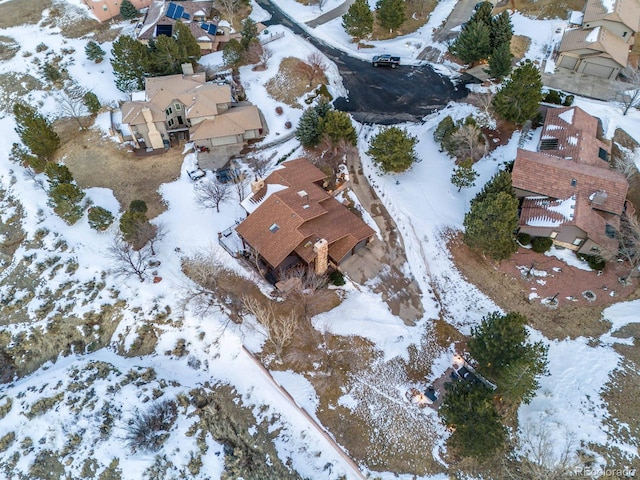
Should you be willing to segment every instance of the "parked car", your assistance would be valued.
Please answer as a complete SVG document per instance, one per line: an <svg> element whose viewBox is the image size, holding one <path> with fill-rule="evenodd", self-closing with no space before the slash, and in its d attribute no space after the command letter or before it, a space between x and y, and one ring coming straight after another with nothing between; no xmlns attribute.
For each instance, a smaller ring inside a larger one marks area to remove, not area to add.
<svg viewBox="0 0 640 480"><path fill-rule="evenodd" d="M383 66L390 66L391 68L395 68L400 65L400 56L394 56L387 54L382 55L377 55L372 58L372 64L374 67Z"/></svg>
<svg viewBox="0 0 640 480"><path fill-rule="evenodd" d="M204 177L206 174L202 169L198 168L196 168L198 169L186 171L189 177L192 181L196 181Z"/></svg>

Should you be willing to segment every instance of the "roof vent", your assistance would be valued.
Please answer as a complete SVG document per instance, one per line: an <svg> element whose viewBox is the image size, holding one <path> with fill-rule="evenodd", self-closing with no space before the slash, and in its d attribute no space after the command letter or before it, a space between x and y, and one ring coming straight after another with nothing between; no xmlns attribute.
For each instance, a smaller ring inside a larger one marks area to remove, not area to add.
<svg viewBox="0 0 640 480"><path fill-rule="evenodd" d="M308 194L305 190L301 190L297 192L298 195L303 198L308 198Z"/></svg>
<svg viewBox="0 0 640 480"><path fill-rule="evenodd" d="M306 209L310 208L311 207L307 204L306 204L301 208Z"/></svg>
<svg viewBox="0 0 640 480"><path fill-rule="evenodd" d="M606 201L608 197L607 192L603 190L602 190L595 192L589 197L592 203L596 205L603 205Z"/></svg>
<svg viewBox="0 0 640 480"><path fill-rule="evenodd" d="M269 229L271 232L272 233L276 233L280 228L278 224L274 223L269 228Z"/></svg>

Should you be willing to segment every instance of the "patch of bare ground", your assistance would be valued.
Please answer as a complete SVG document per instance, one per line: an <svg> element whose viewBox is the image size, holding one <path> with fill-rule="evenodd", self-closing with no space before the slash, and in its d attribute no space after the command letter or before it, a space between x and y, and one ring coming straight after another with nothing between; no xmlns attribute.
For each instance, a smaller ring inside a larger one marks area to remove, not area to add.
<svg viewBox="0 0 640 480"><path fill-rule="evenodd" d="M137 157L125 147L118 145L95 129L80 130L76 120L67 119L63 121L56 121L54 127L61 137L62 145L55 160L62 161L70 169L76 181L81 188L102 187L112 189L123 210L127 208L132 200L141 199L147 203L149 218L153 218L167 209L158 191L159 185L175 180L180 174L180 168L183 160L182 149L178 146L158 155L145 157Z"/></svg>
<svg viewBox="0 0 640 480"><path fill-rule="evenodd" d="M306 77L301 72L301 68L306 63L296 57L286 57L281 61L278 73L266 85L266 89L269 95L276 100L295 108L304 108L297 102L304 94L312 91L319 84L326 84L328 79L323 75L315 79L315 83L312 86Z"/></svg>
<svg viewBox="0 0 640 480"><path fill-rule="evenodd" d="M43 11L52 5L52 0L13 0L0 3L0 28L5 29L26 24L36 24L41 20Z"/></svg>
<svg viewBox="0 0 640 480"><path fill-rule="evenodd" d="M438 2L437 0L408 0L405 2L406 8L406 19L403 23L397 30L391 31L379 25L377 21L374 23L374 27L372 35L372 39L379 40L384 40L394 38L414 32L425 24ZM374 15L375 18L375 10Z"/></svg>
<svg viewBox="0 0 640 480"><path fill-rule="evenodd" d="M65 38L79 38L91 35L94 40L101 42L116 39L119 33L119 29L112 29L109 22L105 22L101 23L87 15L87 13L84 7L74 5L68 2L55 1L50 8L47 16L42 23L43 27L58 27Z"/></svg>
<svg viewBox="0 0 640 480"><path fill-rule="evenodd" d="M528 50L531 43L531 38L526 36L518 35L514 35L511 40L510 49L515 61L522 59Z"/></svg>
<svg viewBox="0 0 640 480"><path fill-rule="evenodd" d="M586 271L571 267L557 259L522 248L509 259L497 264L481 256L464 245L460 233L451 237L448 246L457 267L463 275L505 311L517 311L527 316L531 325L550 339L575 338L579 336L597 337L609 330L609 323L602 320L601 313L604 308L623 299L632 299L640 297L637 281L631 286L625 287L618 282L614 264L607 267L601 277L594 271ZM557 294L558 305L554 309L541 303L542 299L551 298ZM535 271L547 271L547 276L525 275L533 263ZM583 296L584 291L592 291L596 298L591 301ZM536 292L539 297L530 299L530 294ZM517 267L524 267L524 275ZM553 269L561 269L559 273Z"/></svg>
<svg viewBox="0 0 640 480"><path fill-rule="evenodd" d="M558 18L567 19L571 10L582 11L584 7L584 0L568 0L560 2L556 0L538 0L534 1L528 0L510 0L505 4L497 7L493 13L498 14L507 9L514 10L525 15L541 19L550 18Z"/></svg>

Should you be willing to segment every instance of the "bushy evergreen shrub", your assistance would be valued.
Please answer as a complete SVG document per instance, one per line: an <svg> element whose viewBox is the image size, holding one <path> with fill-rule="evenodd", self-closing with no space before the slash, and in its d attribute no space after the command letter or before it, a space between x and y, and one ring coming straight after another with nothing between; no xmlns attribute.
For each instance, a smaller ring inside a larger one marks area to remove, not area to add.
<svg viewBox="0 0 640 480"><path fill-rule="evenodd" d="M531 242L531 237L529 234L525 233L520 233L517 235L517 239L520 244L524 246L529 245Z"/></svg>
<svg viewBox="0 0 640 480"><path fill-rule="evenodd" d="M538 253L543 253L549 250L553 244L553 240L548 237L535 237L531 242L533 250Z"/></svg>

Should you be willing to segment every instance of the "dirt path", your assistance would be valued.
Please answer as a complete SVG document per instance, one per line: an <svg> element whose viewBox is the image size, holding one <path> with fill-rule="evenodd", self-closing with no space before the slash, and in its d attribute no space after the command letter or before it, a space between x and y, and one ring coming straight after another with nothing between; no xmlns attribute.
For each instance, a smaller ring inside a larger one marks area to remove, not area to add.
<svg viewBox="0 0 640 480"><path fill-rule="evenodd" d="M167 209L157 189L161 184L173 181L180 175L180 168L183 160L182 149L174 148L160 155L147 157L137 157L109 139L102 136L95 128L78 132L77 127L70 132L68 128L59 129L63 142L57 158L68 166L79 186L83 188L96 187L103 187L111 189L124 211L132 200L141 199L147 203L149 218L153 218Z"/></svg>
<svg viewBox="0 0 640 480"><path fill-rule="evenodd" d="M381 294L383 298L390 308L393 314L399 316L406 324L412 324L424 314L421 299L421 290L414 280L406 277L403 272L407 270L407 260L402 239L395 223L371 186L363 173L359 154L347 154L347 165L349 169L351 178L351 187L365 210L369 212L380 230L383 240L374 239L368 247L360 251L342 264L342 268L349 277L358 283L364 283L369 280L379 276L379 282L373 290Z"/></svg>

